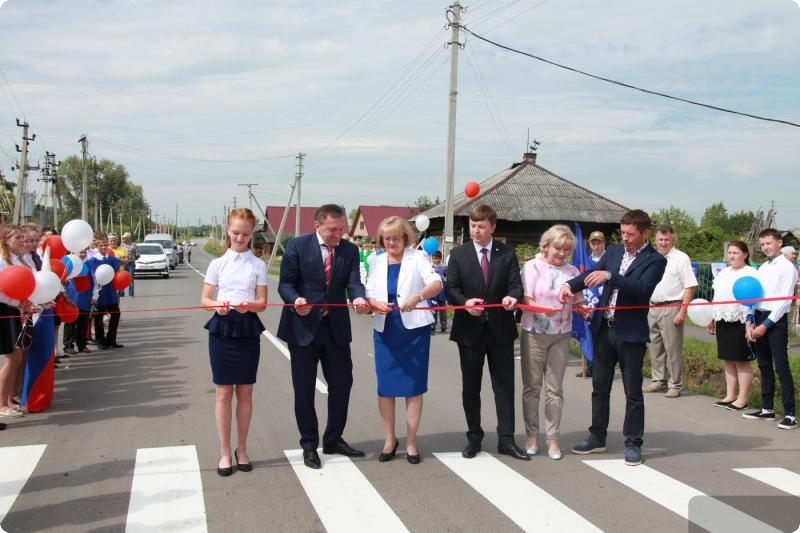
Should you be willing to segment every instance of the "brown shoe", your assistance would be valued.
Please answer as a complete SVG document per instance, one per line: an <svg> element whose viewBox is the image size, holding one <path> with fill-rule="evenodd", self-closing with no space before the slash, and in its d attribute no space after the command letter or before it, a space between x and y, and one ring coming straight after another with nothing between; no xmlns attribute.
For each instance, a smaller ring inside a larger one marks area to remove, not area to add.
<svg viewBox="0 0 800 533"><path fill-rule="evenodd" d="M653 393L664 392L667 390L666 386L659 382L654 382L649 385L643 388L643 392L649 393Z"/></svg>
<svg viewBox="0 0 800 533"><path fill-rule="evenodd" d="M666 392L665 397L670 398L676 398L680 397L681 393L681 390L676 388L671 388Z"/></svg>

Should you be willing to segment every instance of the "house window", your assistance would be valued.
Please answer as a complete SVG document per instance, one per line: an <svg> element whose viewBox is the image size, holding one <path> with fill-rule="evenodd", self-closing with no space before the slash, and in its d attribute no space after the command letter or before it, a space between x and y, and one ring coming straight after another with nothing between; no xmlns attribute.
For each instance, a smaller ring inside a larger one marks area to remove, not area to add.
<svg viewBox="0 0 800 533"><path fill-rule="evenodd" d="M365 225L363 221L360 221L359 224L359 228L360 230L364 230L365 229Z"/></svg>

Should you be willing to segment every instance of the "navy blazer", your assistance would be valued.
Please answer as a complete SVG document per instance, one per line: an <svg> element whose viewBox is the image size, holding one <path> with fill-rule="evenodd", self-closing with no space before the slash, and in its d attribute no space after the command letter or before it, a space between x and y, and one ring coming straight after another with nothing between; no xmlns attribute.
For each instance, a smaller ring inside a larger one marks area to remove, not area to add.
<svg viewBox="0 0 800 533"><path fill-rule="evenodd" d="M523 294L519 263L514 249L495 239L492 244L491 258L489 265L488 283L484 281L479 261L472 241L466 242L451 252L447 267L447 300L451 305L462 306L468 299L481 298L488 304L499 304L505 296L511 296L521 302ZM474 346L480 341L483 334L483 323L488 321L489 331L493 340L498 343L512 343L518 337L516 321L512 312L499 307L487 309L484 315L475 317L462 310L455 310L450 339L467 346Z"/></svg>
<svg viewBox="0 0 800 533"><path fill-rule="evenodd" d="M611 273L611 279L605 283L598 307L606 307L614 288L619 290L615 306L645 306L640 309L618 309L614 314L616 336L619 341L645 343L649 343L648 307L651 294L661 279L668 261L648 242L647 246L639 252L623 276L618 273L625 250L622 244L610 246L593 269L587 271L567 282L573 293L584 290L584 278L592 271L607 271ZM591 330L596 334L600 327L605 311L595 311L591 319Z"/></svg>
<svg viewBox="0 0 800 533"><path fill-rule="evenodd" d="M304 297L309 304L343 304L358 297L365 298L365 289L360 280L360 263L357 245L343 239L335 249L330 283L326 291L324 268L321 249L316 232L289 240L282 258L278 291L285 304L294 304L297 298ZM314 307L307 316L298 316L293 307L283 307L277 335L280 339L292 345L306 346L311 343L322 321L323 307ZM334 340L338 346L343 346L352 341L349 307L330 307L328 316Z"/></svg>

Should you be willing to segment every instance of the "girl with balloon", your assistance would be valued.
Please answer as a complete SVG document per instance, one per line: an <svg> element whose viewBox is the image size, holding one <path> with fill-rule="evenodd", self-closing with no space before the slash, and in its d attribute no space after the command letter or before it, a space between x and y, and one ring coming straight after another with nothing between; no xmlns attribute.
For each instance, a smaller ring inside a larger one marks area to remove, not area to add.
<svg viewBox="0 0 800 533"><path fill-rule="evenodd" d="M725 362L726 394L722 400L716 401L713 405L735 411L740 411L746 409L753 380L753 369L750 361L754 359L753 350L745 338L745 325L748 309L744 304L732 303L709 306L705 320L709 334L716 334L718 357ZM713 283L714 295L713 302L733 301L737 299L734 295L734 284L743 277L755 276L757 270L748 264L750 256L747 244L742 241L730 241L726 252L728 264L726 268L719 272Z"/></svg>

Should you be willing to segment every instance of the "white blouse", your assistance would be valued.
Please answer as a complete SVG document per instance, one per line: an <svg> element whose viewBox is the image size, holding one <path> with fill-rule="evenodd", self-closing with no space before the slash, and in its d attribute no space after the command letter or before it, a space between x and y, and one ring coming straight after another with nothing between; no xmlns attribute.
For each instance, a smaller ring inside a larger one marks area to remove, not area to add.
<svg viewBox="0 0 800 533"><path fill-rule="evenodd" d="M755 276L757 272L756 268L746 265L736 271L729 266L719 272L713 283L714 294L713 301L731 301L736 299L733 294L733 286L738 279L747 276ZM731 304L721 304L712 306L713 312L713 318L715 321L738 322L744 323L749 309L745 306L737 303Z"/></svg>
<svg viewBox="0 0 800 533"><path fill-rule="evenodd" d="M238 253L228 249L222 256L213 260L209 265L205 276L204 283L217 286L217 293L216 300L227 301L234 305L245 302L253 302L256 298L256 286L267 286L267 271L266 264L249 251Z"/></svg>

